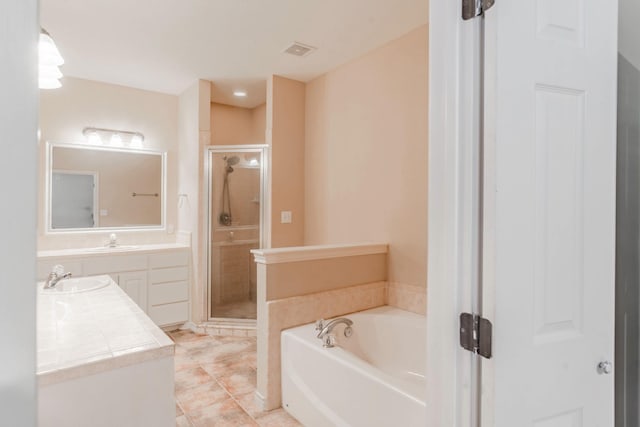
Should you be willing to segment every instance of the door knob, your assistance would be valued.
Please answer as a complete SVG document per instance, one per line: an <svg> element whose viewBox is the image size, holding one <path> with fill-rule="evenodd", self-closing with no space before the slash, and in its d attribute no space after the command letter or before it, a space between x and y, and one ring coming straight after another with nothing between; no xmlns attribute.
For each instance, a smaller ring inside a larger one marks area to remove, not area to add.
<svg viewBox="0 0 640 427"><path fill-rule="evenodd" d="M607 361L603 361L599 363L597 367L600 374L609 374L613 371L613 366L611 362Z"/></svg>

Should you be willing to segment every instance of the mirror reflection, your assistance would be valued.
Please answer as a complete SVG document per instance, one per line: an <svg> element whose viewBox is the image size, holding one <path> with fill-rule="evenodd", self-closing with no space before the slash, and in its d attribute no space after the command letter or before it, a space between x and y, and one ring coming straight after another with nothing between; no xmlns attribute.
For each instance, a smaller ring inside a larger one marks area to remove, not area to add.
<svg viewBox="0 0 640 427"><path fill-rule="evenodd" d="M51 231L106 228L138 228L161 227L163 219L163 176L164 154L130 150L50 144L49 184L49 227Z"/></svg>

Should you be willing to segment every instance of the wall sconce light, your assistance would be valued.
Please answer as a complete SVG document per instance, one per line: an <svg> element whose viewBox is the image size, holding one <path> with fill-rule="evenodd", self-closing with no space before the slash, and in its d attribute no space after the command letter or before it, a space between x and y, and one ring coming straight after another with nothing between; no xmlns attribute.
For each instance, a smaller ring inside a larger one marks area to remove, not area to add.
<svg viewBox="0 0 640 427"><path fill-rule="evenodd" d="M248 164L249 166L254 167L259 166L258 154L254 153L248 153L244 155L245 160Z"/></svg>
<svg viewBox="0 0 640 427"><path fill-rule="evenodd" d="M39 89L53 89L61 87L61 84L59 79L64 77L58 67L64 64L64 60L61 55L55 43L47 31L42 28L39 38Z"/></svg>
<svg viewBox="0 0 640 427"><path fill-rule="evenodd" d="M85 127L82 132L88 139L88 142L92 145L103 145L101 144L116 146L128 146L132 148L143 148L144 135L139 132L127 131L111 129L90 127Z"/></svg>

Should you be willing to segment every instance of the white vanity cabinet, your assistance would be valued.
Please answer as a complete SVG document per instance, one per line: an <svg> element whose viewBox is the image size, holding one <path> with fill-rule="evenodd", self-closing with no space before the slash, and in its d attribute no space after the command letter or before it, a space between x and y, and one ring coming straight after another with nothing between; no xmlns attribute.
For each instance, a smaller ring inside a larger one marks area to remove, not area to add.
<svg viewBox="0 0 640 427"><path fill-rule="evenodd" d="M174 324L181 322L183 318L188 318L189 302L189 252L172 252L153 254L149 257L148 315L158 325Z"/></svg>
<svg viewBox="0 0 640 427"><path fill-rule="evenodd" d="M117 249L95 253L78 250L46 251L38 253L38 280L45 280L54 265L60 264L75 277L101 275L108 274L135 303L159 326L169 326L183 323L188 320L189 314L190 252L189 247L178 245L154 245L152 246L140 246L139 250L118 251Z"/></svg>
<svg viewBox="0 0 640 427"><path fill-rule="evenodd" d="M88 276L101 275L105 274L110 276L143 311L147 312L147 276L148 264L147 255L139 254L118 255L104 256L94 256L81 260L82 266L82 276ZM61 264L67 268L65 264Z"/></svg>
<svg viewBox="0 0 640 427"><path fill-rule="evenodd" d="M134 272L130 272L120 273L116 275L110 275L113 279L126 294L140 307L146 312L148 288L147 271L136 271Z"/></svg>

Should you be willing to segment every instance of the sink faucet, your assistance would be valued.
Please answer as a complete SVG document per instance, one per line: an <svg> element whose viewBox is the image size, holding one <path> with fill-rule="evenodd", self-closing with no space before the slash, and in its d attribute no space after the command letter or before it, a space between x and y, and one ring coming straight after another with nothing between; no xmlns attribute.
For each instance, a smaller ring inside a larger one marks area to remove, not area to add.
<svg viewBox="0 0 640 427"><path fill-rule="evenodd" d="M107 245L107 247L112 248L116 248L117 246L117 236L115 233L111 233L109 237L109 241Z"/></svg>
<svg viewBox="0 0 640 427"><path fill-rule="evenodd" d="M325 325L324 321L325 320L321 319L316 322L316 330L320 332L317 334L317 338L322 339L324 347L329 348L334 347L335 343L335 336L331 333L337 324L342 324L346 325L344 332L345 337L349 337L352 335L353 331L352 327L353 323L350 319L342 317L331 320Z"/></svg>
<svg viewBox="0 0 640 427"><path fill-rule="evenodd" d="M61 265L55 265L46 280L44 285L44 289L49 289L54 288L59 281L65 279L70 278L73 274L69 272L64 274L64 267Z"/></svg>

